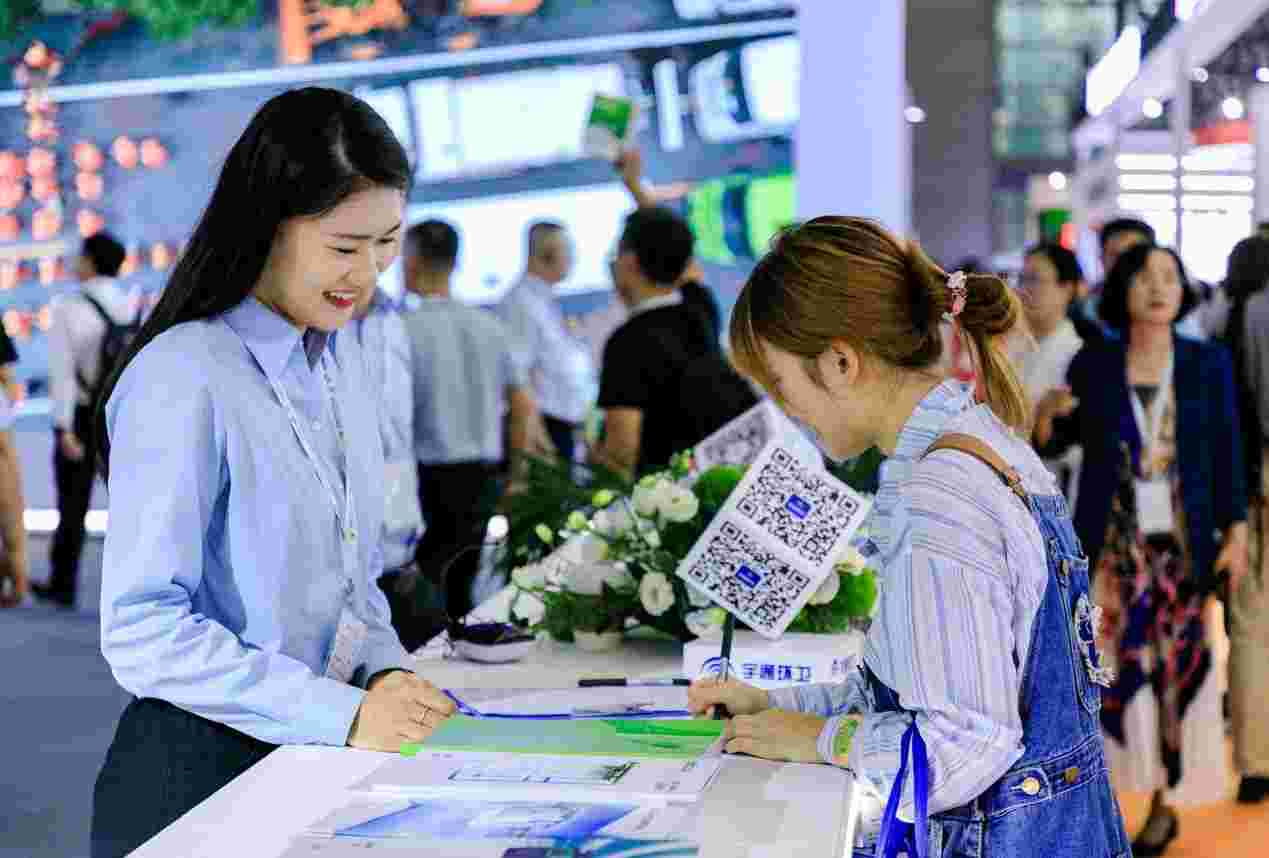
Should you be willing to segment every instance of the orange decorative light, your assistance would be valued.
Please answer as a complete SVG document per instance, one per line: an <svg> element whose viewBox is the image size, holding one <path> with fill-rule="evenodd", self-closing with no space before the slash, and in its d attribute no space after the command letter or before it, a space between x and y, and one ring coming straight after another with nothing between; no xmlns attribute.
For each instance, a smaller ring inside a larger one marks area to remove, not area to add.
<svg viewBox="0 0 1269 858"><path fill-rule="evenodd" d="M57 165L57 158L54 152L45 148L35 147L28 152L26 163L27 172L34 177L49 175L55 172Z"/></svg>
<svg viewBox="0 0 1269 858"><path fill-rule="evenodd" d="M13 209L22 203L26 194L23 182L6 179L0 179L0 209Z"/></svg>
<svg viewBox="0 0 1269 858"><path fill-rule="evenodd" d="M47 47L42 41L37 40L32 42L26 51L23 58L26 65L36 69L41 68L47 64L52 57L51 53Z"/></svg>
<svg viewBox="0 0 1269 858"><path fill-rule="evenodd" d="M20 269L18 263L10 261L0 262L0 291L8 291L14 289L18 285Z"/></svg>
<svg viewBox="0 0 1269 858"><path fill-rule="evenodd" d="M100 148L94 143L87 141L82 141L74 145L73 152L73 159L79 170L86 172L97 172L104 164L104 156Z"/></svg>
<svg viewBox="0 0 1269 858"><path fill-rule="evenodd" d="M90 209L81 209L77 214L77 225L79 233L83 238L87 238L100 232L105 226L105 221L103 216L99 213Z"/></svg>
<svg viewBox="0 0 1269 858"><path fill-rule="evenodd" d="M126 169L132 169L136 167L139 159L137 145L129 138L125 136L119 136L112 142L111 153L117 164Z"/></svg>
<svg viewBox="0 0 1269 858"><path fill-rule="evenodd" d="M0 151L0 180L19 181L25 177L26 169L26 163L22 158L12 151Z"/></svg>
<svg viewBox="0 0 1269 858"><path fill-rule="evenodd" d="M77 195L82 199L91 201L100 199L104 189L104 181L100 173L90 172L79 172L76 177L76 187Z"/></svg>
<svg viewBox="0 0 1269 858"><path fill-rule="evenodd" d="M157 271L162 271L167 269L171 264L173 260L173 253L171 248L164 242L157 242L150 248L150 259L151 267Z"/></svg>
<svg viewBox="0 0 1269 858"><path fill-rule="evenodd" d="M9 309L3 313L3 323L6 333L12 338L18 338L21 330L21 321L19 312L15 309Z"/></svg>
<svg viewBox="0 0 1269 858"><path fill-rule="evenodd" d="M50 206L46 206L36 211L32 220L32 235L35 240L42 241L54 238L62 229L62 218L59 210Z"/></svg>
<svg viewBox="0 0 1269 858"><path fill-rule="evenodd" d="M19 218L13 214L4 214L0 216L0 241L11 242L19 239L21 232L21 226Z"/></svg>
<svg viewBox="0 0 1269 858"><path fill-rule="evenodd" d="M27 136L31 141L46 143L56 141L59 135L56 125L49 119L37 116L32 118L27 125Z"/></svg>
<svg viewBox="0 0 1269 858"><path fill-rule="evenodd" d="M46 304L39 308L36 314L35 322L38 329L42 332L47 332L51 327L51 310L50 305Z"/></svg>
<svg viewBox="0 0 1269 858"><path fill-rule="evenodd" d="M157 169L166 165L169 159L169 154L161 142L155 138L147 138L141 142L140 150L141 164L150 169Z"/></svg>
<svg viewBox="0 0 1269 858"><path fill-rule="evenodd" d="M42 175L33 179L31 191L33 198L41 202L47 202L57 196L60 189L55 177L51 175Z"/></svg>

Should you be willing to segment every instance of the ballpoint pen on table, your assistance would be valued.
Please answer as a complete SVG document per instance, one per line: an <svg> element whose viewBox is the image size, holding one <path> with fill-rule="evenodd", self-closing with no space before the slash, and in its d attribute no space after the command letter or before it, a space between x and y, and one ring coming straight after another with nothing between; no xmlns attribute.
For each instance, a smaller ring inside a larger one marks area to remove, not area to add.
<svg viewBox="0 0 1269 858"><path fill-rule="evenodd" d="M603 687L685 687L690 686L691 681L685 678L659 679L596 678L586 678L578 680L578 686L582 688Z"/></svg>

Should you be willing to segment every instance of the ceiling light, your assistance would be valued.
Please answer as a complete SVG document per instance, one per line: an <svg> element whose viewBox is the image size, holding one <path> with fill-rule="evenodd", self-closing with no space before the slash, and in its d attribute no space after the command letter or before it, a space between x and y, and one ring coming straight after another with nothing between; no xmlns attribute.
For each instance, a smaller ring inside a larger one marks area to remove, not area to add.
<svg viewBox="0 0 1269 858"><path fill-rule="evenodd" d="M1143 101L1142 108L1143 115L1150 119L1156 119L1162 116L1164 109L1162 102L1158 99L1153 97L1148 97Z"/></svg>
<svg viewBox="0 0 1269 858"><path fill-rule="evenodd" d="M916 124L924 122L926 118L926 112L921 108L915 105L907 107L904 111L904 117L909 123Z"/></svg>

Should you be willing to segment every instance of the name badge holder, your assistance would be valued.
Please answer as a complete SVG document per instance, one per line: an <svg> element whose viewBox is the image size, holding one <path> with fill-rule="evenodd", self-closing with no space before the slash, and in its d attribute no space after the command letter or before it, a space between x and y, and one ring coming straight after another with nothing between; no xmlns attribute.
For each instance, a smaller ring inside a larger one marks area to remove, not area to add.
<svg viewBox="0 0 1269 858"><path fill-rule="evenodd" d="M368 633L368 627L351 608L356 589L354 571L357 567L358 537L348 465L347 442L335 388L328 371L324 354L320 360L321 370L330 403L338 440L339 455L343 466L343 503L325 470L290 398L280 383L270 377L269 382L279 402L287 413L288 419L304 454L312 466L316 477L331 501L340 535L344 599L336 632L328 657L324 675L341 682L349 682L360 662L360 655Z"/></svg>
<svg viewBox="0 0 1269 858"><path fill-rule="evenodd" d="M1156 474L1150 473L1150 477L1140 477L1133 481L1139 530L1146 536L1173 532L1175 526L1170 479L1166 473ZM1141 440L1141 471L1144 476L1152 465L1160 440L1164 414L1171 396L1173 368L1173 360L1170 356L1166 365L1162 381L1148 412L1138 392L1129 390L1133 414Z"/></svg>

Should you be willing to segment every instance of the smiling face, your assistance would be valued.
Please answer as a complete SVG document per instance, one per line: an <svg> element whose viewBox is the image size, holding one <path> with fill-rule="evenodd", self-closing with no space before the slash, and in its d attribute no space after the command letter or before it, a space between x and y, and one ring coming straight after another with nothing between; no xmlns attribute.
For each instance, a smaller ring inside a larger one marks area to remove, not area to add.
<svg viewBox="0 0 1269 858"><path fill-rule="evenodd" d="M381 273L389 267L399 253L404 201L403 192L392 188L374 187L353 193L337 206L321 216L289 219L279 228L254 296L298 327L334 331L352 319L360 306L369 301Z"/></svg>
<svg viewBox="0 0 1269 858"><path fill-rule="evenodd" d="M1150 254L1145 265L1133 278L1127 297L1127 309L1130 322L1136 324L1148 324L1171 325L1175 320L1182 304L1183 286L1177 263L1170 253L1163 250L1154 250Z"/></svg>

